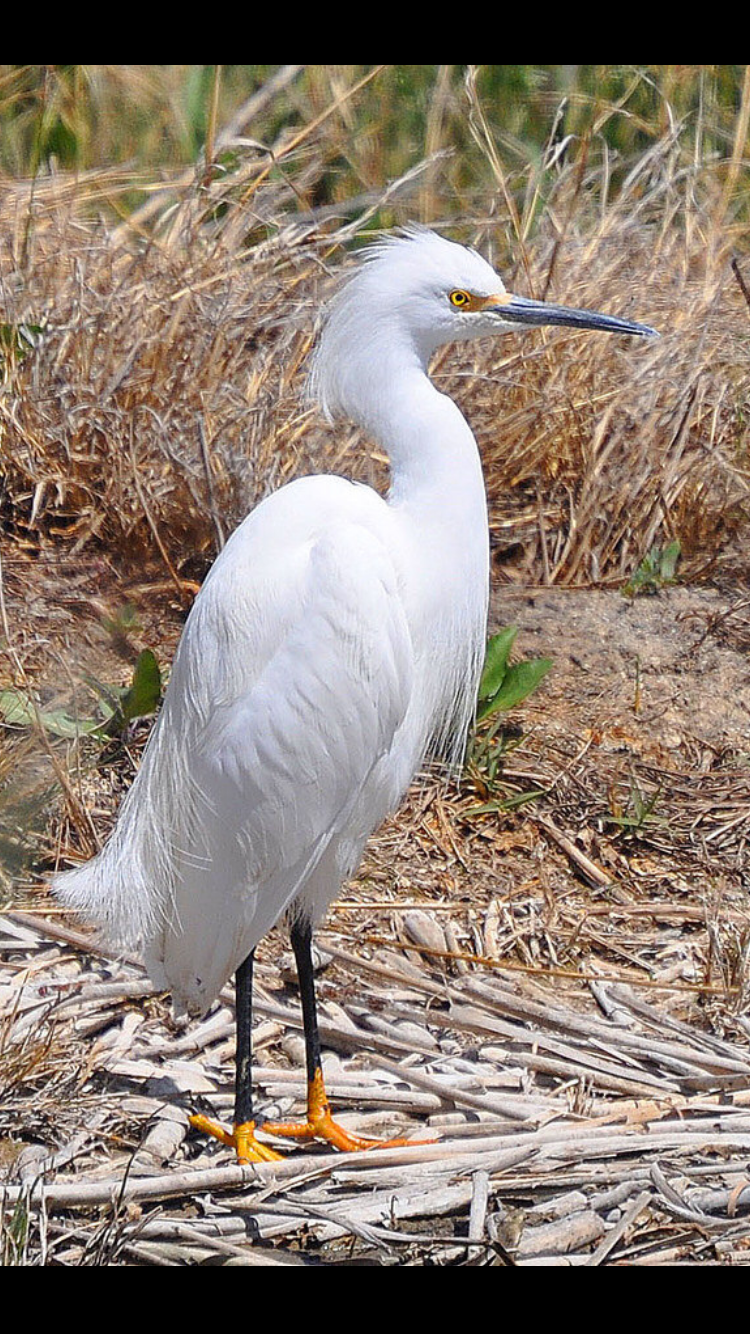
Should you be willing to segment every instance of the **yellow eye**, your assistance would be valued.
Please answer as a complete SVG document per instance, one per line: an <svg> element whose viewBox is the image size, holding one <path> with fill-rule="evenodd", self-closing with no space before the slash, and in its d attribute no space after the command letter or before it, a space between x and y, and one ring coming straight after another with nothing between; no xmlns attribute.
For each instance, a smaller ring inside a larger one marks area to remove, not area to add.
<svg viewBox="0 0 750 1334"><path fill-rule="evenodd" d="M466 290L455 290L450 293L449 299L453 307L459 310L465 310L470 308L472 304L472 297Z"/></svg>

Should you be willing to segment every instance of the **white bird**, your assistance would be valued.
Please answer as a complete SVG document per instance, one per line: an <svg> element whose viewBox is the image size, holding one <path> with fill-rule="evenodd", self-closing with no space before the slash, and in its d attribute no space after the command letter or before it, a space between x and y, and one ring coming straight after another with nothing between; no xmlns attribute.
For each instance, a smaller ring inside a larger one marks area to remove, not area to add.
<svg viewBox="0 0 750 1334"><path fill-rule="evenodd" d="M203 1014L233 973L237 975L237 1045L234 1130L194 1117L194 1124L232 1146L241 1162L277 1157L256 1135L250 1082L252 962L256 945L282 916L288 913L299 976L307 1052L308 1116L303 1125L267 1128L327 1140L343 1150L369 1145L345 1133L331 1118L322 1077L311 956L311 932L345 879L355 872L367 838L398 805L419 767L431 753L458 764L471 724L485 648L489 581L488 524L482 470L474 436L455 403L436 389L428 375L429 360L440 345L509 331L515 325L567 325L643 336L656 332L638 323L512 296L482 256L429 231L414 228L371 248L332 305L314 359L312 384L325 413L354 420L388 453L392 472L389 497L334 475L296 479L260 503L234 532L205 580L184 629L159 718L110 840L92 861L57 878L53 887L64 903L99 921L121 946L140 949L156 988L171 990L176 1008Z"/></svg>

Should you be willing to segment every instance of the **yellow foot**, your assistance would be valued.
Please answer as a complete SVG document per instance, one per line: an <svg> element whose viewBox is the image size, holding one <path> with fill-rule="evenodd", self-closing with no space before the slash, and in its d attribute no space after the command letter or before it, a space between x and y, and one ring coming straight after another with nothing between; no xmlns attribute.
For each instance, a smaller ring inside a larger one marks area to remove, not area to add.
<svg viewBox="0 0 750 1334"><path fill-rule="evenodd" d="M306 1141L318 1139L343 1152L365 1151L380 1148L390 1148L437 1142L433 1140L409 1140L401 1138L381 1141L352 1135L335 1122L331 1114L324 1087L322 1074L319 1070L308 1089L308 1117L305 1122L293 1123L263 1123L263 1132L284 1138L292 1138Z"/></svg>
<svg viewBox="0 0 750 1334"><path fill-rule="evenodd" d="M404 1147L408 1144L429 1143L434 1141L400 1139L376 1140L353 1135L342 1128L329 1113L306 1122L294 1123L264 1123L262 1127L264 1132L280 1137L291 1138L302 1140L320 1140L343 1152L365 1151L380 1148Z"/></svg>
<svg viewBox="0 0 750 1334"><path fill-rule="evenodd" d="M255 1122L250 1122L237 1126L230 1132L217 1123L201 1115L191 1115L189 1120L192 1127L202 1133L211 1136L226 1146L235 1149L238 1164L243 1164L282 1161L282 1156L259 1142L255 1136Z"/></svg>

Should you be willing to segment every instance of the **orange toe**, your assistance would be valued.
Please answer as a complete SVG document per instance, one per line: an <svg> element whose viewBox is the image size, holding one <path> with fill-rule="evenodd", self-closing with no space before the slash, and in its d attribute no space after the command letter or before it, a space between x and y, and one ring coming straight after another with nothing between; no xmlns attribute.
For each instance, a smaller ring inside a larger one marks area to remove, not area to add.
<svg viewBox="0 0 750 1334"><path fill-rule="evenodd" d="M383 1141L356 1136L343 1129L332 1117L324 1086L322 1072L318 1071L308 1089L308 1114L306 1122L264 1123L262 1128L264 1132L280 1137L297 1139L305 1141L320 1140L343 1152L365 1151L378 1148L389 1148L436 1142L431 1140L392 1139Z"/></svg>
<svg viewBox="0 0 750 1334"><path fill-rule="evenodd" d="M238 1164L244 1164L280 1161L282 1157L256 1139L255 1132L255 1122L250 1122L234 1127L231 1132L220 1125L201 1115L191 1115L189 1120L192 1127L202 1133L210 1136L226 1146L235 1150Z"/></svg>

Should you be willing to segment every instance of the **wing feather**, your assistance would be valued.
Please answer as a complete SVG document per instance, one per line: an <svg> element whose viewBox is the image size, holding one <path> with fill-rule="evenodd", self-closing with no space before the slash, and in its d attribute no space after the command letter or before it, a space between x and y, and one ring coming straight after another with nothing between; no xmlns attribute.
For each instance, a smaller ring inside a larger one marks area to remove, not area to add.
<svg viewBox="0 0 750 1334"><path fill-rule="evenodd" d="M114 835L100 857L58 883L65 899L105 917L119 936L138 935L145 945L153 976L191 1010L202 1010L320 868L349 865L384 812L373 810L373 824L360 808L372 777L392 749L409 707L413 683L413 651L383 502L339 479L314 479L287 487L253 513L226 547L200 593L181 640L163 710ZM305 516L312 500L315 522ZM334 490L312 484L338 482ZM327 898L339 889L335 876Z"/></svg>

